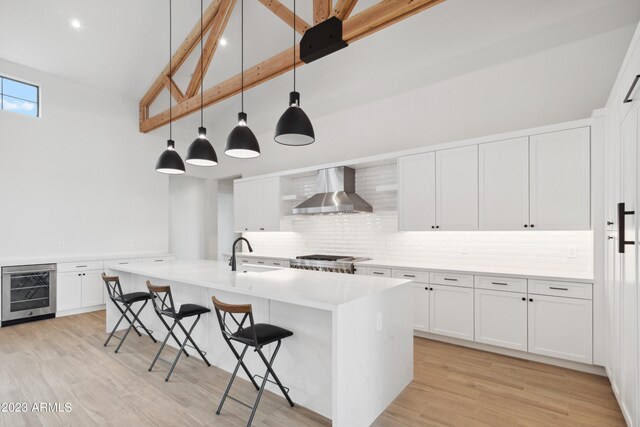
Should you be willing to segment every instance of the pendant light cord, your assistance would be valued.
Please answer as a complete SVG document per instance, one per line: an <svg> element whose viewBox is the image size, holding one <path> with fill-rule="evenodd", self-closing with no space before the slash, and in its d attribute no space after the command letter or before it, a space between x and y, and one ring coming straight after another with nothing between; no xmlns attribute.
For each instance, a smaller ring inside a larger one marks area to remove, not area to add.
<svg viewBox="0 0 640 427"><path fill-rule="evenodd" d="M244 0L241 0L241 111L244 112L244 39L243 41L244 35Z"/></svg>
<svg viewBox="0 0 640 427"><path fill-rule="evenodd" d="M293 0L293 83L294 93L296 90L296 0Z"/></svg>
<svg viewBox="0 0 640 427"><path fill-rule="evenodd" d="M169 79L172 79L172 0L169 0ZM169 89L169 110L170 120L169 124L170 126L170 141L172 138L172 95Z"/></svg>
<svg viewBox="0 0 640 427"><path fill-rule="evenodd" d="M201 11L201 19L200 23L201 29L200 45L201 55L200 59L201 77L200 75L201 81L201 89L200 87L201 92L200 96L201 100L201 127L203 127L203 83L204 79L203 68L203 30L203 0L200 1Z"/></svg>

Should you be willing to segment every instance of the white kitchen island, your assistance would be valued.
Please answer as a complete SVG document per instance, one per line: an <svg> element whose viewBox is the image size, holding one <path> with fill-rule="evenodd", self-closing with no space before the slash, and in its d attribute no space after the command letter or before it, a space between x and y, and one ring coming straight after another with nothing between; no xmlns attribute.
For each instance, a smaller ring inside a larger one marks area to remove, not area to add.
<svg viewBox="0 0 640 427"><path fill-rule="evenodd" d="M369 426L413 379L413 342L411 284L409 280L372 277L289 269L260 269L240 265L237 272L232 272L226 263L211 261L173 261L155 264L131 264L112 267L111 272L120 275L124 292L146 290L146 282L171 285L176 305L194 303L210 307L213 311L202 318L193 335L194 340L206 351L208 360L214 365L231 372L237 362L222 337L211 301L213 295L225 303L252 303L256 323L270 323L294 331L294 336L284 340L273 367L284 385L291 388L290 395L293 401L331 419L334 426L343 427ZM141 318L160 341L167 333L149 303ZM252 373L264 374L264 365L252 354L247 364ZM117 319L114 306L107 304L107 330L111 329ZM212 417L218 402L212 401ZM279 394L279 390L270 384L268 388ZM174 374L185 368L179 363ZM195 351L189 351L191 357L198 357ZM160 364L155 369L168 368ZM271 349L264 351L268 358ZM126 351L126 341L122 351Z"/></svg>

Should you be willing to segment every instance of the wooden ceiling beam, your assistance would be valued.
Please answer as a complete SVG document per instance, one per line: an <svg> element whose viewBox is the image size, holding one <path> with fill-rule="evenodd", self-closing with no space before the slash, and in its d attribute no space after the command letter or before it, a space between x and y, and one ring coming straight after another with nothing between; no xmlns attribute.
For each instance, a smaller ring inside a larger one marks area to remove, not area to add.
<svg viewBox="0 0 640 427"><path fill-rule="evenodd" d="M313 0L313 6L314 26L328 19L331 13L332 9L332 0Z"/></svg>
<svg viewBox="0 0 640 427"><path fill-rule="evenodd" d="M270 10L283 21L293 28L293 17L294 15L292 11L278 0L259 0L262 4ZM306 22L298 15L296 18L295 29L299 34L303 35L306 30L311 27L307 22Z"/></svg>
<svg viewBox="0 0 640 427"><path fill-rule="evenodd" d="M351 43L394 23L441 3L446 0L384 0L375 5L347 19L343 24L343 38L347 43ZM289 71L293 68L293 48L289 48L270 58L244 71L245 90L254 87ZM203 106L209 106L240 93L241 87L241 76L238 74L204 91L203 98ZM141 108L140 121L140 132L148 132L169 123L169 109L151 117L146 117ZM172 118L176 120L199 110L200 106L200 96L194 96L186 99L172 108ZM297 67L304 65L297 54L295 61ZM299 48L295 51L299 55Z"/></svg>
<svg viewBox="0 0 640 427"><path fill-rule="evenodd" d="M196 24L172 57L172 71L175 72L184 62L200 40L200 19ZM160 74L152 84L140 101L140 107L147 110L150 105L156 98L162 90L164 86L164 77L169 76L169 64L167 64ZM211 3L203 13L203 25L205 32L209 29L216 14L220 6L222 0L212 0Z"/></svg>
<svg viewBox="0 0 640 427"><path fill-rule="evenodd" d="M333 9L332 15L343 21L347 19L350 15L356 5L358 0L339 0Z"/></svg>
<svg viewBox="0 0 640 427"><path fill-rule="evenodd" d="M176 84L173 79L167 76L163 76L163 84L169 91L177 103L183 102L186 98L185 96Z"/></svg>
<svg viewBox="0 0 640 427"><path fill-rule="evenodd" d="M197 63L186 91L186 96L191 97L198 93L202 80L206 74L219 43L219 41L223 34L228 22L235 4L237 0L222 0L217 12L211 24L211 28L206 42L203 47L203 52Z"/></svg>

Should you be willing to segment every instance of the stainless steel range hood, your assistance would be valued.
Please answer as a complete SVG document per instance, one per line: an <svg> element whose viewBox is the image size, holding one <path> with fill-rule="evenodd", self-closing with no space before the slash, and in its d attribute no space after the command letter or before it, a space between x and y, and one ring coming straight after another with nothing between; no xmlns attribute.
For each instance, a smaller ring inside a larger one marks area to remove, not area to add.
<svg viewBox="0 0 640 427"><path fill-rule="evenodd" d="M369 213L373 211L372 206L355 193L355 170L348 167L338 167L319 170L316 180L316 189L317 193L293 209L293 214L313 215L318 214L355 213Z"/></svg>

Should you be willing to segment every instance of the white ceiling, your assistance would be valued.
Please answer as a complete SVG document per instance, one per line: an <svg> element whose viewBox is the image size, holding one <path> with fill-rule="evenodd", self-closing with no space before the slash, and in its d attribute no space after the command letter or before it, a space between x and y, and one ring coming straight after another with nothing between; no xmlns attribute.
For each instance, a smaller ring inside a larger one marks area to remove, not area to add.
<svg viewBox="0 0 640 427"><path fill-rule="evenodd" d="M640 2L636 0L449 0L435 7L372 35L328 57L301 68L298 73L298 89L302 94L302 106L317 116L326 114L439 82L620 28L637 24L640 14ZM168 1L148 0L0 0L0 57L73 80L122 94L137 103L168 60ZM245 66L248 67L290 47L292 35L290 28L256 0L245 0ZM246 92L245 109L256 134L273 129L274 119L285 108L291 86L291 72ZM240 72L239 0L224 35L230 44L218 49L205 80L205 88ZM205 115L206 126L224 135L234 126L239 105L238 96L207 108ZM174 49L199 19L199 0L174 0ZM192 54L177 75L178 84L184 89L197 59ZM298 0L298 11L307 22L311 22L311 0ZM193 133L199 119L197 114L182 120L177 127ZM164 92L152 112L167 108L168 96ZM354 14L378 1L360 0ZM78 32L69 25L72 18L79 19L83 26ZM600 90L612 81L593 82L593 90ZM616 69L620 64L606 63L601 66ZM280 0L291 8L292 0Z"/></svg>

